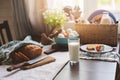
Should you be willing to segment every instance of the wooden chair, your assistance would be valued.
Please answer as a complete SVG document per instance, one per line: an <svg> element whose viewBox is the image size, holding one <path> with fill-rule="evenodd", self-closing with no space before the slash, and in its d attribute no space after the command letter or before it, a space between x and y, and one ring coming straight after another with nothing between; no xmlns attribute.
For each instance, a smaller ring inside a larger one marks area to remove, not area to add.
<svg viewBox="0 0 120 80"><path fill-rule="evenodd" d="M9 26L8 21L4 21L3 23L0 23L0 45L5 44L5 43L13 40L12 37Z"/></svg>

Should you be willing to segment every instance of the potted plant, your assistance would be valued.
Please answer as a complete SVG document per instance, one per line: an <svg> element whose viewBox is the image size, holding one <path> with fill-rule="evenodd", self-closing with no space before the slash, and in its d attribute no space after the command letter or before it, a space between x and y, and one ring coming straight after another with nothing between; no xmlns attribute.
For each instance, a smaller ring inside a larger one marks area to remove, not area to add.
<svg viewBox="0 0 120 80"><path fill-rule="evenodd" d="M54 32L54 30L62 27L66 22L67 21L66 18L65 12L62 10L46 10L43 14L44 20L46 24L50 27L51 27L50 34Z"/></svg>
<svg viewBox="0 0 120 80"><path fill-rule="evenodd" d="M47 45L52 43L53 42L51 38L55 37L52 35L51 37L51 34L57 34L53 32L56 30L54 29L58 29L58 31L60 27L61 28L66 22L67 21L65 13L63 10L46 10L43 14L44 19L45 23L49 26L47 27L50 27L50 31L48 37L44 32L41 36L41 40L42 44ZM61 31L61 30L60 29L60 31Z"/></svg>

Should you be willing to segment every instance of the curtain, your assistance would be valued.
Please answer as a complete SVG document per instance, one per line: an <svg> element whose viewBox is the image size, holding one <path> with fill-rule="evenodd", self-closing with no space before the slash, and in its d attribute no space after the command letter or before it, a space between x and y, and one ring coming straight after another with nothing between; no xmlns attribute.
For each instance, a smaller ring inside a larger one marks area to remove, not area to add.
<svg viewBox="0 0 120 80"><path fill-rule="evenodd" d="M24 1L26 0L12 0L13 9L13 13L14 21L13 19L15 26L15 35L16 39L22 39L26 36L31 34L32 30L32 29L28 16L26 12L26 8L25 3Z"/></svg>
<svg viewBox="0 0 120 80"><path fill-rule="evenodd" d="M31 24L33 28L33 32L34 38L35 36L40 38L41 34L41 33L45 33L48 34L50 29L44 22L43 16L43 12L47 9L49 8L47 8L47 4L46 0L25 0L26 5L27 7L27 11Z"/></svg>

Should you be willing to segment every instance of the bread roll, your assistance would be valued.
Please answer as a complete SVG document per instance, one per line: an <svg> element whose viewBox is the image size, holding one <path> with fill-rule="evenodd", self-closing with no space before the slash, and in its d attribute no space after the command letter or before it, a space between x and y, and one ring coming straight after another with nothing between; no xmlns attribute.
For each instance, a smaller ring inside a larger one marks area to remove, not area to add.
<svg viewBox="0 0 120 80"><path fill-rule="evenodd" d="M87 48L87 50L94 50L94 46L90 45L88 45Z"/></svg>
<svg viewBox="0 0 120 80"><path fill-rule="evenodd" d="M87 46L87 50L95 50L95 47L99 44L88 44Z"/></svg>

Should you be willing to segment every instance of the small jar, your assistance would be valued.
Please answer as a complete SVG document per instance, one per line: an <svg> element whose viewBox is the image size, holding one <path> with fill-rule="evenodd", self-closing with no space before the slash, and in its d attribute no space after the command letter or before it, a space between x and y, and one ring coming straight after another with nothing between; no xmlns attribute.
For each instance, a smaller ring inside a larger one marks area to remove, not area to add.
<svg viewBox="0 0 120 80"><path fill-rule="evenodd" d="M103 12L102 18L101 19L100 24L112 24L112 20L111 17L110 17L108 12Z"/></svg>

